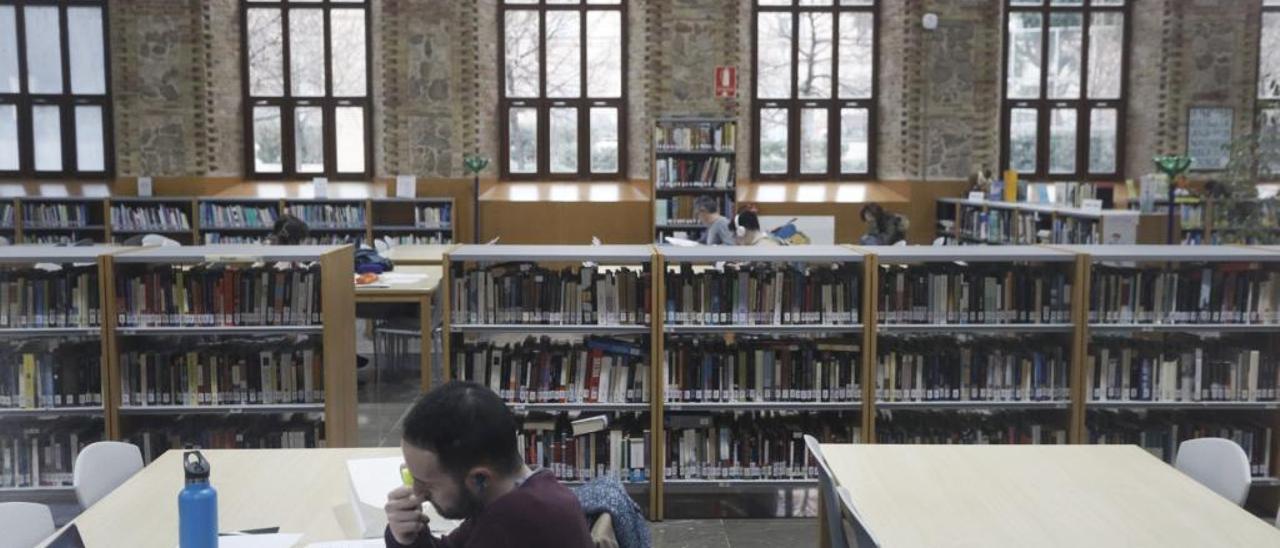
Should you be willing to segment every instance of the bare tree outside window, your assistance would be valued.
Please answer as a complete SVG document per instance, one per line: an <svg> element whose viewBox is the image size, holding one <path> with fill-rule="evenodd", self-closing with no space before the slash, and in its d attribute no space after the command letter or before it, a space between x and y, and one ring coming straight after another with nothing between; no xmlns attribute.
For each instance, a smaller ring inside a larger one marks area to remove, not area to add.
<svg viewBox="0 0 1280 548"><path fill-rule="evenodd" d="M1264 0L1259 48L1258 91L1257 109L1258 113L1257 125L1262 145L1280 149L1280 0ZM1280 162L1272 161L1262 170L1267 174L1270 181L1280 178Z"/></svg>

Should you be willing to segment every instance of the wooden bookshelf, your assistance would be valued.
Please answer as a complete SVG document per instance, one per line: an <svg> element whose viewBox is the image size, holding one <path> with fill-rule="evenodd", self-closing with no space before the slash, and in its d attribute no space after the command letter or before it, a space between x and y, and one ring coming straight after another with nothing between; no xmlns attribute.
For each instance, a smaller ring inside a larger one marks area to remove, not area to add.
<svg viewBox="0 0 1280 548"><path fill-rule="evenodd" d="M947 242L969 245L1103 244L1118 233L1122 242L1131 243L1136 240L1139 212L1123 210L1092 210L1058 205L1036 204L1022 202L980 201L956 198L939 198L937 205L937 220L952 222L949 230L939 227L938 236L947 238ZM1067 227L1088 228L1088 234L1081 234ZM1049 234L1047 239L1039 235ZM1096 238L1103 241L1089 241Z"/></svg>
<svg viewBox="0 0 1280 548"><path fill-rule="evenodd" d="M737 198L736 160L737 122L732 118L700 117L661 117L656 120L653 129L653 151L651 157L651 220L655 242L664 243L663 238L681 232L686 233L692 239L697 239L705 229L693 219L674 219L661 210L667 200L676 199L691 201L701 195L713 196L721 202L722 215L732 219ZM690 166L699 166L707 162L719 162L730 170L716 182L700 177L684 177L690 180L667 180L667 173L678 173L676 169L662 170L666 162L679 163ZM726 132L727 142L720 143L663 139L664 133L669 135L672 130L700 130Z"/></svg>
<svg viewBox="0 0 1280 548"><path fill-rule="evenodd" d="M389 238L394 240L405 238L413 238L413 243L403 243L397 242L391 247L398 247L402 245L440 245L453 243L456 225L456 208L453 198L375 198L370 201L370 218L369 241L375 241ZM421 217L418 212L425 208L435 211L446 211L439 222Z"/></svg>
<svg viewBox="0 0 1280 548"><path fill-rule="evenodd" d="M25 244L40 244L89 240L96 243L105 243L111 240L110 214L106 198L68 197L32 197L15 199L18 241ZM52 214L55 218L40 218L41 213Z"/></svg>

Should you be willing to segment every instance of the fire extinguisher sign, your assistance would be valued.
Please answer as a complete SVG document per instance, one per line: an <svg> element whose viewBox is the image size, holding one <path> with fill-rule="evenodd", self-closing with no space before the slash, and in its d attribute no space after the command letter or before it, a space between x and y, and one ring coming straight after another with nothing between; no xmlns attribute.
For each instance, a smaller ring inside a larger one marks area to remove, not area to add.
<svg viewBox="0 0 1280 548"><path fill-rule="evenodd" d="M737 67L733 66L718 66L715 70L715 94L716 98L733 98L737 96L738 90L738 78Z"/></svg>

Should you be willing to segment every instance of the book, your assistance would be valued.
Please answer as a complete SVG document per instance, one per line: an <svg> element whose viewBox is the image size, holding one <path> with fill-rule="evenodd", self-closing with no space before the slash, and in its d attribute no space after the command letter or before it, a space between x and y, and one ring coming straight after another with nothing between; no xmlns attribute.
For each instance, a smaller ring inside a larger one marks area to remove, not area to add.
<svg viewBox="0 0 1280 548"><path fill-rule="evenodd" d="M629 268L605 269L588 266L555 270L528 263L510 263L458 273L453 279L453 322L458 325L508 324L535 325L648 325L651 316L650 305L651 284L649 271Z"/></svg>
<svg viewBox="0 0 1280 548"><path fill-rule="evenodd" d="M99 327L101 320L101 300L97 267L64 265L55 270L27 268L0 268L0 328L88 328Z"/></svg>
<svg viewBox="0 0 1280 548"><path fill-rule="evenodd" d="M152 264L123 267L115 279L115 296L119 327L307 326L320 324L321 306L319 265L306 266L294 264L285 270L277 266L248 266L223 264L197 265L161 265Z"/></svg>
<svg viewBox="0 0 1280 548"><path fill-rule="evenodd" d="M1051 243L1056 244L1083 245L1102 244L1107 243L1103 238L1101 232L1101 219L1093 218L1066 216L1057 216L1053 218L1051 232Z"/></svg>
<svg viewBox="0 0 1280 548"><path fill-rule="evenodd" d="M51 409L73 407L101 407L103 403L103 391L100 342L93 340L71 340L55 342L38 341L14 345L0 346L0 409Z"/></svg>
<svg viewBox="0 0 1280 548"><path fill-rule="evenodd" d="M172 449L280 449L325 448L324 422L306 414L248 415L221 416L189 415L174 417L129 417L123 426L125 432L124 441L137 445L142 452L144 464L149 464L166 451Z"/></svg>
<svg viewBox="0 0 1280 548"><path fill-rule="evenodd" d="M305 340L299 343L266 340L249 343L242 341L229 341L160 350L132 349L122 352L120 358L120 390L122 407L174 406L212 406L323 403L325 394L323 355L320 347Z"/></svg>
<svg viewBox="0 0 1280 548"><path fill-rule="evenodd" d="M919 337L915 338L885 338L878 344L880 353L876 374L875 394L878 401L895 402L968 401L1008 402L1012 401L1029 402L1069 401L1070 356L1063 340L1047 337L1038 337L1025 339L989 338L958 340L953 337Z"/></svg>
<svg viewBox="0 0 1280 548"><path fill-rule="evenodd" d="M861 298L861 265L841 263L833 266L807 266L787 264L761 263L742 265L728 265L721 271L708 270L695 273L692 265L683 262L677 269L666 271L665 322L670 325L850 325L858 323Z"/></svg>
<svg viewBox="0 0 1280 548"><path fill-rule="evenodd" d="M665 402L856 402L861 400L860 365L858 347L841 341L811 341L741 340L733 342L695 337L668 338L665 348Z"/></svg>
<svg viewBox="0 0 1280 548"><path fill-rule="evenodd" d="M531 337L519 343L499 345L491 342L464 344L454 349L453 369L456 379L484 384L509 403L648 403L650 396L649 367L644 349L636 342L589 337L582 343L553 342L548 338L535 339Z"/></svg>
<svg viewBox="0 0 1280 548"><path fill-rule="evenodd" d="M612 477L624 482L648 482L650 466L650 435L648 419L635 416L617 416L607 430L576 435L572 424L565 414L555 417L530 417L523 421L517 436L518 451L527 465L552 471L560 481L578 481L585 482L597 477Z"/></svg>
<svg viewBox="0 0 1280 548"><path fill-rule="evenodd" d="M415 208L415 226L422 228L438 228L447 229L452 226L452 207L448 205L432 205L428 206L420 206Z"/></svg>
<svg viewBox="0 0 1280 548"><path fill-rule="evenodd" d="M363 203L290 203L288 207L288 211L306 223L311 230L337 228L364 228L366 221L366 209Z"/></svg>
<svg viewBox="0 0 1280 548"><path fill-rule="evenodd" d="M448 244L453 243L452 237L448 235L439 233L431 234L424 234L416 233L412 234L398 233L394 231L387 231L375 230L375 241L384 243L389 247L393 247L401 245L417 245Z"/></svg>
<svg viewBox="0 0 1280 548"><path fill-rule="evenodd" d="M32 229L41 228L61 228L84 227L89 225L89 216L88 203L63 202L55 203L23 203L23 218L24 228Z"/></svg>
<svg viewBox="0 0 1280 548"><path fill-rule="evenodd" d="M965 265L945 263L902 266L891 266L881 273L879 313L880 321L885 324L1022 324L1065 323L1070 321L1071 279L1064 269L1047 266L973 263Z"/></svg>
<svg viewBox="0 0 1280 548"><path fill-rule="evenodd" d="M1244 337L1207 343L1193 336L1162 341L1150 341L1135 339L1099 339L1091 346L1086 365L1086 389L1089 400L1095 402L1121 401L1170 402L1257 402L1278 401L1277 389L1280 385L1280 367L1271 352Z"/></svg>
<svg viewBox="0 0 1280 548"><path fill-rule="evenodd" d="M273 205L265 205L200 202L201 224L201 230L215 230L219 228L255 228L271 230L278 217L278 208Z"/></svg>
<svg viewBox="0 0 1280 548"><path fill-rule="evenodd" d="M571 423L572 431L574 436L580 436L605 431L609 425L609 420L608 415L599 415L591 417L573 420Z"/></svg>
<svg viewBox="0 0 1280 548"><path fill-rule="evenodd" d="M1050 216L1036 211L1023 211L1008 209L991 209L987 210L963 204L960 216L960 230L961 236L971 241L1007 245L1032 245L1040 243L1039 234L1041 227Z"/></svg>
<svg viewBox="0 0 1280 548"><path fill-rule="evenodd" d="M104 439L104 427L102 419L64 418L51 423L8 425L0 426L0 488L69 487L73 485L73 467L76 456L87 445Z"/></svg>
<svg viewBox="0 0 1280 548"><path fill-rule="evenodd" d="M813 479L817 477L816 466L806 449L802 435L810 434L824 443L857 443L862 433L854 417L846 413L807 413L788 416L679 415L667 417L664 477L670 480L699 480L716 481L739 480L790 480Z"/></svg>
<svg viewBox="0 0 1280 548"><path fill-rule="evenodd" d="M879 416L876 428L877 442L885 444L1020 444L1059 445L1068 443L1065 422L1055 417L1042 416L1046 413L1011 411L1001 411L978 414L969 414L939 411L912 411Z"/></svg>
<svg viewBox="0 0 1280 548"><path fill-rule="evenodd" d="M704 228L697 217L695 204L698 196L694 195L686 196L672 196L655 200L655 221L659 225L679 226L693 228ZM721 211L727 216L732 215L733 207L732 197L726 196L719 197Z"/></svg>
<svg viewBox="0 0 1280 548"><path fill-rule="evenodd" d="M1242 265L1223 264L1214 266L1191 265L1173 268L1146 268L1097 265L1093 267L1088 320L1092 323L1121 324L1280 324L1280 273L1252 269Z"/></svg>
<svg viewBox="0 0 1280 548"><path fill-rule="evenodd" d="M685 189L728 190L735 187L735 168L733 158L725 157L686 158L667 157L656 159L655 185L658 190Z"/></svg>
<svg viewBox="0 0 1280 548"><path fill-rule="evenodd" d="M134 231L187 231L191 230L190 220L187 213L183 208L165 204L130 205L117 203L111 206L111 225L113 230Z"/></svg>
<svg viewBox="0 0 1280 548"><path fill-rule="evenodd" d="M671 120L660 122L655 129L655 151L660 152L733 152L736 141L736 124L731 122L707 122Z"/></svg>
<svg viewBox="0 0 1280 548"><path fill-rule="evenodd" d="M1156 411L1140 413L1122 411L1089 413L1086 417L1090 443L1138 445L1165 462L1173 463L1179 446L1183 441L1206 437L1218 437L1232 440L1240 446L1249 458L1251 474L1256 477L1270 476L1273 442L1271 422L1264 417L1255 417L1173 411L1164 412Z"/></svg>

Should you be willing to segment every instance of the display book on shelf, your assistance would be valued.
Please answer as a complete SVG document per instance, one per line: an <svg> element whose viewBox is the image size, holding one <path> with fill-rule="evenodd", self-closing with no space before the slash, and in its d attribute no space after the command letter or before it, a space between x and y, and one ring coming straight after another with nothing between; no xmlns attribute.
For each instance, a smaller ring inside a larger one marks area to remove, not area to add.
<svg viewBox="0 0 1280 548"><path fill-rule="evenodd" d="M1136 241L1139 213L1134 211L1107 209L1090 209L1060 205L990 200L973 200L947 197L938 199L936 209L939 222L939 236L945 238L949 243L1007 245L1060 244L1131 244Z"/></svg>
<svg viewBox="0 0 1280 548"><path fill-rule="evenodd" d="M704 227L696 221L694 202L698 196L706 195L716 199L724 216L732 218L736 199L736 157L737 123L731 118L697 117L663 117L655 121L653 132L653 154L652 158L654 241L662 244L665 236L677 236L689 239L698 239Z"/></svg>

